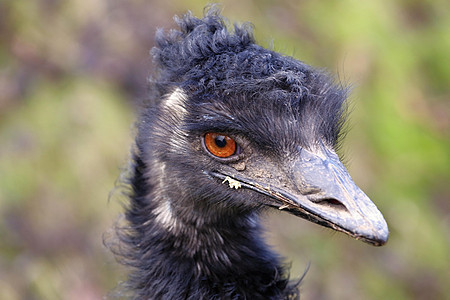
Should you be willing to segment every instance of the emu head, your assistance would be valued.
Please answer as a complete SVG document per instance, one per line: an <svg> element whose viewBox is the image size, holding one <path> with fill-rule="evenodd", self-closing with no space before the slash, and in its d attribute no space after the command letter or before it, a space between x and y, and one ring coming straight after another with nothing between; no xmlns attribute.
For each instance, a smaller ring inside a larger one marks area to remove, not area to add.
<svg viewBox="0 0 450 300"><path fill-rule="evenodd" d="M235 26L234 32L228 32L222 18L214 12L210 12L201 20L189 14L177 20L181 30L157 34L157 45L152 52L160 73L153 79L155 98L161 99L157 105L146 110L140 119L137 145L141 160L149 166L148 183L164 201L159 217L162 224L176 231L176 219L198 224L226 221L236 215L243 215L269 207L286 211L315 223L337 230L374 245L383 245L388 239L387 224L374 204L354 183L335 151L339 144L346 111L346 89L336 84L325 74L303 63L256 45L248 25Z"/></svg>

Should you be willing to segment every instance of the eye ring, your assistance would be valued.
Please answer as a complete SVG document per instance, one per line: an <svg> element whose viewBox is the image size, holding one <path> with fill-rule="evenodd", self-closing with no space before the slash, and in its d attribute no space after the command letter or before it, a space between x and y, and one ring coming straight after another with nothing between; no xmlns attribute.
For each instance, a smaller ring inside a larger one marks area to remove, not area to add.
<svg viewBox="0 0 450 300"><path fill-rule="evenodd" d="M212 157L216 159L220 160L224 162L230 162L238 160L242 158L240 145L236 142L234 138L230 137L229 135L216 132L208 132L202 136L202 145L205 151Z"/></svg>

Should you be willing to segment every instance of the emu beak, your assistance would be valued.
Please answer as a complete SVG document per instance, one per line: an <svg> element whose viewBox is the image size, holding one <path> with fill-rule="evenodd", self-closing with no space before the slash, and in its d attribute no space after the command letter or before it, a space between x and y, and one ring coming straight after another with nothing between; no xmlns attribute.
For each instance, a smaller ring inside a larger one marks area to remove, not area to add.
<svg viewBox="0 0 450 300"><path fill-rule="evenodd" d="M354 238L379 247L387 242L389 234L388 227L381 213L368 197L357 187L336 154L322 145L319 150L311 151L301 147L294 160L285 165L281 170L280 167L260 158L254 161L251 168L257 172L226 174L213 171L209 174L228 183L231 188L240 188L249 189L268 196L263 201L265 205L272 206L326 227L345 233ZM261 174L267 174L265 178L261 178Z"/></svg>
<svg viewBox="0 0 450 300"><path fill-rule="evenodd" d="M321 149L313 152L305 149L300 149L298 159L287 169L292 181L302 196L297 196L288 192L283 195L290 203L285 204L286 208L292 213L303 217L311 221L345 233L355 238L380 247L387 242L389 234L387 224L380 212L370 199L355 184L336 154L322 146Z"/></svg>

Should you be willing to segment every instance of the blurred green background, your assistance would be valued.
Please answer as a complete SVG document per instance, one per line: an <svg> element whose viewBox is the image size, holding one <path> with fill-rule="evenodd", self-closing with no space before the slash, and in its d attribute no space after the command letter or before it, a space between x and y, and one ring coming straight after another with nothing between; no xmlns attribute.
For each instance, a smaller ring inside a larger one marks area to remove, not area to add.
<svg viewBox="0 0 450 300"><path fill-rule="evenodd" d="M146 77L152 73L152 62L148 54L157 27L174 28L172 16L190 10L200 17L206 1L118 0L40 0L28 1L0 0L0 299L101 299L107 296L125 276L125 271L101 243L119 215L124 198L114 185L127 161L133 137L133 121L138 102L146 97ZM303 299L450 299L450 6L447 0L428 0L240 1L222 1L223 14L231 21L251 21L255 26L255 34L259 43L338 75L340 82L353 85L351 127L344 146L350 172L356 182L380 208L389 224L391 235L387 246L376 248L280 212L268 214L266 219L267 236L273 246L292 262L292 277L300 276L310 261L311 267L303 283Z"/></svg>

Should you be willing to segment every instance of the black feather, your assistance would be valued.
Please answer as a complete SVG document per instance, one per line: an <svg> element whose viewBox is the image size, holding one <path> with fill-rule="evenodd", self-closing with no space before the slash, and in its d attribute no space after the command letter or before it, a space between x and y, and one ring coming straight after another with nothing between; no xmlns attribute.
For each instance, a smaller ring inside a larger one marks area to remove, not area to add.
<svg viewBox="0 0 450 300"><path fill-rule="evenodd" d="M229 188L217 185L205 171L214 167L216 163L202 153L198 136L207 131L232 133L255 149L271 156L286 156L291 149L300 145L307 148L321 142L336 147L344 119L346 89L336 85L327 75L297 60L263 48L255 44L251 26L247 24L235 26L231 33L216 8L212 8L200 20L189 13L176 20L180 30L158 31L156 37L157 45L151 52L159 71L151 80L153 101L160 102L150 108L144 108L139 118L130 184L132 189L126 213L127 226L119 231L122 247L118 252L132 269L127 282L136 299L293 299L298 298L297 284L289 284L287 271L280 258L263 243L258 216L264 205L249 191L244 191L238 196ZM177 88L181 89L186 99L178 108L167 109L165 99Z"/></svg>

